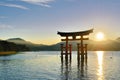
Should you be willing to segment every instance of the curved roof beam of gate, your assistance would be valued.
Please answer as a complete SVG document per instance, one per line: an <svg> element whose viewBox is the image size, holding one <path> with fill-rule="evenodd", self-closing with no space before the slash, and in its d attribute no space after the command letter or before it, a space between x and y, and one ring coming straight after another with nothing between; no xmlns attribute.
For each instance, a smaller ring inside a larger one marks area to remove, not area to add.
<svg viewBox="0 0 120 80"><path fill-rule="evenodd" d="M59 30L57 34L59 34L61 36L77 36L88 35L93 32L93 29L88 29L90 30L76 32L59 32Z"/></svg>

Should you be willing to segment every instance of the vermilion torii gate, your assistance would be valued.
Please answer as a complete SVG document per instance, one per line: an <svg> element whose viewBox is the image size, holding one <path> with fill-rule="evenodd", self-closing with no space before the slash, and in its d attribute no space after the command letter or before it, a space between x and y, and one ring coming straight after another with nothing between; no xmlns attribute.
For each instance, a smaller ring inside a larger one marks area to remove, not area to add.
<svg viewBox="0 0 120 80"><path fill-rule="evenodd" d="M77 44L77 48L78 50L77 52L78 54L77 53L78 59L79 62L81 56L81 61L84 60L84 56L85 54L85 59L87 59L87 44L83 44L84 39L85 40L89 40L89 38L87 37L83 37L86 36L93 32L93 29L91 29L89 30L77 32L58 32L57 35L58 33L61 37L65 37L65 39L61 39L61 41L66 41L65 46L62 44L61 45L61 59L63 62L63 55L65 55L65 58L68 62L68 55L70 55L70 60L71 62L72 54L72 45L67 42L70 41L80 40L80 44Z"/></svg>

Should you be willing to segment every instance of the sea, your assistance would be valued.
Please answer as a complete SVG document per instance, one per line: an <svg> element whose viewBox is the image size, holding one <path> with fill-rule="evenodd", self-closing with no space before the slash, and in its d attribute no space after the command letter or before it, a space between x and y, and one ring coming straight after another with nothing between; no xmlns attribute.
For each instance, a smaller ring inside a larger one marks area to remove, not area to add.
<svg viewBox="0 0 120 80"><path fill-rule="evenodd" d="M38 52L19 52L18 54L6 56L0 56L0 80L120 80L120 52L118 51L88 51L88 57L87 62L85 62L83 66L80 66L77 59L77 52L75 51L72 52L72 60L66 64L66 61L61 62L61 60L60 51L40 51Z"/></svg>

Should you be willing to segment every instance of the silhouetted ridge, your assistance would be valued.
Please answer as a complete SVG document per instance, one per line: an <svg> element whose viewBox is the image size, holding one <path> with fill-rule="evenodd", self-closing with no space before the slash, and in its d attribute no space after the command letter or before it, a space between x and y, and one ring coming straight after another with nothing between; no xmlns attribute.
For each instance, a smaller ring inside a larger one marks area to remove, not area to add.
<svg viewBox="0 0 120 80"><path fill-rule="evenodd" d="M115 40L113 40L99 41L100 42L92 40L86 41L85 40L85 45L87 42L88 46L88 50L93 51L99 50L110 51L120 51L120 37L119 37ZM60 44L64 44L65 46L65 43L64 42L60 42L56 44L50 45L35 44L33 43L20 38L15 38L7 40L10 42L14 42L16 44L21 44L26 46L32 51L59 51L60 49ZM70 41L69 44L72 44L72 50L77 50L77 43L79 43L79 41L72 41L74 42Z"/></svg>
<svg viewBox="0 0 120 80"><path fill-rule="evenodd" d="M9 42L14 42L16 44L20 44L29 45L29 46L34 44L21 38L11 38L6 40Z"/></svg>
<svg viewBox="0 0 120 80"><path fill-rule="evenodd" d="M0 51L3 51L1 52L6 51L29 51L29 48L24 45L19 45L14 43L1 40L0 41Z"/></svg>
<svg viewBox="0 0 120 80"><path fill-rule="evenodd" d="M26 41L24 39L20 38L11 38L6 40L15 40Z"/></svg>
<svg viewBox="0 0 120 80"><path fill-rule="evenodd" d="M119 37L115 40L120 40L120 37Z"/></svg>

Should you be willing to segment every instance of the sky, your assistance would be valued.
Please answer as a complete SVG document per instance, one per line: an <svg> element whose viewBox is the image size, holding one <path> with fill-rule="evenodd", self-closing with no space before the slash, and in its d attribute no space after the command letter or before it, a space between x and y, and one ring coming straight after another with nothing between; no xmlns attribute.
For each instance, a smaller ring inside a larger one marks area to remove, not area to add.
<svg viewBox="0 0 120 80"><path fill-rule="evenodd" d="M54 44L61 41L60 40L61 36L57 35L57 31L70 31L68 32L76 31L80 31L87 30L93 28L94 28L94 33L90 34L90 39L94 39L95 34L98 32L103 32L105 35L107 39L115 39L118 37L120 37L120 0L0 0L0 39L17 38L19 37L37 44Z"/></svg>

